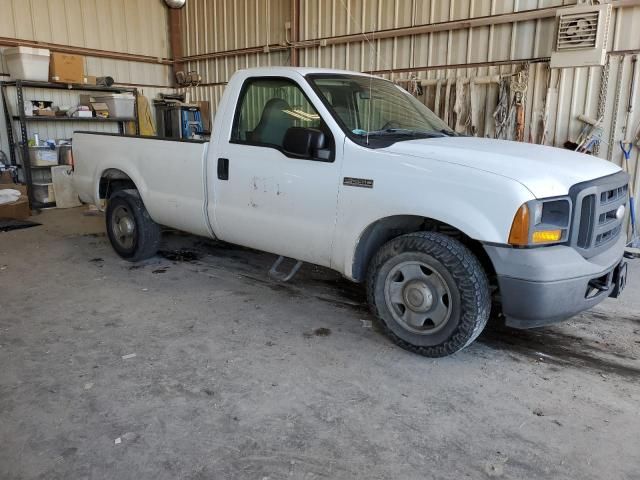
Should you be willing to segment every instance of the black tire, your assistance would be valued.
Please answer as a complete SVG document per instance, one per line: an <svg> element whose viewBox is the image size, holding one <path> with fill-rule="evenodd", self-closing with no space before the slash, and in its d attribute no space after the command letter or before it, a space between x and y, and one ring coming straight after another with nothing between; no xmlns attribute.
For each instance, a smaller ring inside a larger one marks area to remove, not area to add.
<svg viewBox="0 0 640 480"><path fill-rule="evenodd" d="M398 345L412 352L429 357L441 357L455 353L472 343L482 331L490 315L491 305L490 289L485 271L476 257L460 242L446 235L430 232L418 232L397 237L381 247L369 265L367 281L367 295L369 304L374 314L381 321L384 332ZM418 314L411 307L407 315L428 316L424 326L403 323L403 319L408 307L402 310L403 304L389 300L391 291L400 292L403 302L413 306L415 298L421 299L421 293L416 297L411 290L407 291L416 282L423 286L421 278L407 283L403 277L403 267L417 265L425 276L428 286L431 278L438 287L425 287L429 301L420 303ZM447 311L440 323L436 324L428 318L429 313L422 313L425 308L435 310L434 302L440 302Z"/></svg>
<svg viewBox="0 0 640 480"><path fill-rule="evenodd" d="M128 189L117 192L110 197L106 210L106 223L107 233L113 248L119 256L128 261L135 262L150 258L157 253L161 237L161 227L151 219L141 199L137 190ZM125 224L130 228L130 234L123 235L121 225Z"/></svg>

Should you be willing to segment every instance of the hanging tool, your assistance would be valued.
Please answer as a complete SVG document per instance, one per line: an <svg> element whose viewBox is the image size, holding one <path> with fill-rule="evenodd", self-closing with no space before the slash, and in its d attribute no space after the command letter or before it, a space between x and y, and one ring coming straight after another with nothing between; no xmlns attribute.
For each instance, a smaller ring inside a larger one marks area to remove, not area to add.
<svg viewBox="0 0 640 480"><path fill-rule="evenodd" d="M511 115L511 103L510 80L507 78L501 78L499 86L499 92L498 103L494 112L493 115L495 126L494 138L499 139L507 139L507 130Z"/></svg>
<svg viewBox="0 0 640 480"><path fill-rule="evenodd" d="M623 153L625 165L625 169L630 176L630 183L629 187L630 191L629 197L631 230L631 239L630 246L635 248L640 247L640 240L638 236L635 212L635 198L637 180L630 167L630 159L634 141L628 140L626 141L620 141L620 147ZM636 67L638 59L637 55L633 55L631 59L631 76L629 88L629 92L624 129L626 131L633 108L633 103L635 99ZM637 164L635 170L637 171Z"/></svg>
<svg viewBox="0 0 640 480"><path fill-rule="evenodd" d="M636 228L635 205L634 193L635 193L635 180L631 178L629 188L630 191L629 196L630 213L631 231L631 240L630 244L633 248L638 246L638 240L636 237ZM631 176L630 164L629 164L633 143L631 142L620 141L620 147L623 153L625 165L625 169Z"/></svg>
<svg viewBox="0 0 640 480"><path fill-rule="evenodd" d="M467 133L468 116L466 110L466 100L464 83L462 77L457 77L455 85L455 97L453 109L453 113L455 114L455 123L454 130L458 133Z"/></svg>
<svg viewBox="0 0 640 480"><path fill-rule="evenodd" d="M585 115L578 115L577 119L585 124L580 133L575 143L571 142L565 142L565 148L571 148L576 151L589 154L594 154L593 152L595 144L601 140L602 130L601 124L603 119L602 118L596 119L591 118Z"/></svg>
<svg viewBox="0 0 640 480"><path fill-rule="evenodd" d="M478 94L476 88L476 80L472 77L469 83L469 95L470 99L469 106L469 114L470 134L473 136L477 136L478 130L476 121L478 109L478 104L477 106L478 98Z"/></svg>
<svg viewBox="0 0 640 480"><path fill-rule="evenodd" d="M525 67L512 77L510 88L514 92L515 120L515 141L523 142L525 138L525 105L526 101L525 97L527 89L528 77L528 72Z"/></svg>

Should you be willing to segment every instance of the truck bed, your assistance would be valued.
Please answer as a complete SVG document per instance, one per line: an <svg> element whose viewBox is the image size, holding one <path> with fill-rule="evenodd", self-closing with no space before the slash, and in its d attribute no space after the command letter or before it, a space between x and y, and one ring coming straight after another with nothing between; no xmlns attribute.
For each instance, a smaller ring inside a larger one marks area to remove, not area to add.
<svg viewBox="0 0 640 480"><path fill-rule="evenodd" d="M208 142L203 140L185 140L106 133L77 131L73 134L74 182L82 201L102 207L99 192L99 178L119 171L124 172L134 182L153 220L160 224L168 225L198 235L211 236L205 211L206 203L206 194L205 185Z"/></svg>

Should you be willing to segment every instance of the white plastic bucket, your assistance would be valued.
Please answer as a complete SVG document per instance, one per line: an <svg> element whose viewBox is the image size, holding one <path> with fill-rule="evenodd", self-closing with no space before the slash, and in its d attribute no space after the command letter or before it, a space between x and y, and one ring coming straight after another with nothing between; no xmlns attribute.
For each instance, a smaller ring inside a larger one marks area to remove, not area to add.
<svg viewBox="0 0 640 480"><path fill-rule="evenodd" d="M134 110L135 100L133 95L129 93L123 93L121 94L115 93L109 94L101 94L93 97L97 103L105 103L109 110L109 117L130 118L134 118Z"/></svg>

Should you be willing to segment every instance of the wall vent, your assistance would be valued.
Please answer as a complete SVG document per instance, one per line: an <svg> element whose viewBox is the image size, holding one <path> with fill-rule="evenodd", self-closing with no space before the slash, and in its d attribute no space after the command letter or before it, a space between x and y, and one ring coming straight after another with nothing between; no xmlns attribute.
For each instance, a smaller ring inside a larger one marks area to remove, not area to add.
<svg viewBox="0 0 640 480"><path fill-rule="evenodd" d="M556 15L557 23L555 49L551 56L551 68L594 66L604 65L606 58L606 50L607 38L611 13L611 5L599 5L597 6L581 6L563 9L559 10Z"/></svg>

